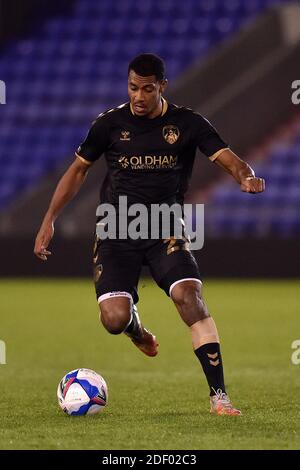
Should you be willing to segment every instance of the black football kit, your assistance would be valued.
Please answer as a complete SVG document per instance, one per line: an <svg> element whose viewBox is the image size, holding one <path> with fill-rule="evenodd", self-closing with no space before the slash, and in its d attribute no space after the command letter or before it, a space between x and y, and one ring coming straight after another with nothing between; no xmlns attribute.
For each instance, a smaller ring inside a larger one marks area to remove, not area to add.
<svg viewBox="0 0 300 470"><path fill-rule="evenodd" d="M162 98L162 114L152 119L135 115L129 102L100 114L91 127L86 138L77 151L77 157L89 166L104 154L108 170L100 192L100 203L109 203L118 208L119 196L127 196L128 206L135 203L142 203L148 207L152 204L183 204L185 194L191 174L197 148L213 162L221 152L228 147L211 124L199 114L187 108L168 103ZM98 301L113 293L129 293L135 304L138 300L137 285L142 265L147 264L155 281L169 295L170 289L178 281L184 279L200 279L198 267L195 260L188 247L188 242L186 238L152 239L108 239L102 240L96 237L94 249L94 277Z"/></svg>

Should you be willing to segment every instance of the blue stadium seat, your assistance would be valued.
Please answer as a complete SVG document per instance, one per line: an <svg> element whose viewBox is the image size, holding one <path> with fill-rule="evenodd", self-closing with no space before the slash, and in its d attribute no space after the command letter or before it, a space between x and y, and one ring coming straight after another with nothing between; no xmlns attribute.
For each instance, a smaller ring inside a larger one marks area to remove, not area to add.
<svg viewBox="0 0 300 470"><path fill-rule="evenodd" d="M282 144L273 149L265 161L255 165L256 173L266 179L266 191L262 194L254 196L240 193L232 183L225 183L215 189L211 196L210 214L207 220L207 229L212 236L217 236L224 233L229 236L245 235L260 236L268 234L274 236L294 236L300 234L300 187L299 183L300 175L300 158L299 131L292 142Z"/></svg>
<svg viewBox="0 0 300 470"><path fill-rule="evenodd" d="M8 45L0 58L1 78L9 83L9 99L6 107L1 107L0 124L0 163L4 158L7 167L11 166L9 177L0 193L0 207L19 195L18 191L28 188L36 178L55 166L66 157L66 152L72 152L84 136L91 121L102 111L126 100L126 72L128 61L135 55L143 51L152 51L163 55L167 62L169 78L173 79L192 63L204 57L211 47L237 31L250 17L263 11L268 5L268 0L186 0L181 2L176 0L144 0L140 3L133 0L110 0L92 1L78 0L69 15L56 15L44 23L34 35ZM297 152L281 155L280 150L273 158L279 164L284 157L289 164L299 157L300 137ZM228 204L237 204L237 195L224 194L216 197ZM274 183L287 177L274 170L272 176ZM24 175L20 179L16 159L22 165L26 164ZM296 193L293 189L291 197L296 198ZM14 157L7 160L7 153Z"/></svg>

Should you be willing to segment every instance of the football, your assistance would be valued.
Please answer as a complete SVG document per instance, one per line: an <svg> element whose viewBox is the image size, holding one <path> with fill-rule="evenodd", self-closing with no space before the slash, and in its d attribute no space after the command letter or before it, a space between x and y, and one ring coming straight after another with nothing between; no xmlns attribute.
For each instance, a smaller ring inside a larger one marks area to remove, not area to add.
<svg viewBox="0 0 300 470"><path fill-rule="evenodd" d="M73 415L77 416L82 415L90 415L95 414L104 409L107 403L108 393L107 384L101 375L90 369L80 368L69 372L63 377L59 383L57 391L58 403L62 410L69 415Z"/></svg>

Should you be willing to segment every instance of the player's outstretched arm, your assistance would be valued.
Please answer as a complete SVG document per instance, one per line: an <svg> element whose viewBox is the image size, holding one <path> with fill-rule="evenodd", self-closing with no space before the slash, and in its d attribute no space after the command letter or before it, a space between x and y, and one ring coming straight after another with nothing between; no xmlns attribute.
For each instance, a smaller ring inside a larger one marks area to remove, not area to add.
<svg viewBox="0 0 300 470"><path fill-rule="evenodd" d="M54 234L54 223L61 210L65 207L68 202L72 200L77 193L85 179L89 168L89 166L76 158L76 160L72 163L59 181L50 203L49 207L46 213L38 233L36 237L34 249L34 254L42 260L46 261L51 252L47 250L47 248Z"/></svg>
<svg viewBox="0 0 300 470"><path fill-rule="evenodd" d="M230 173L240 185L241 191L251 193L259 193L265 191L265 180L262 178L256 177L254 171L246 162L241 159L229 149L226 149L214 160L219 166Z"/></svg>

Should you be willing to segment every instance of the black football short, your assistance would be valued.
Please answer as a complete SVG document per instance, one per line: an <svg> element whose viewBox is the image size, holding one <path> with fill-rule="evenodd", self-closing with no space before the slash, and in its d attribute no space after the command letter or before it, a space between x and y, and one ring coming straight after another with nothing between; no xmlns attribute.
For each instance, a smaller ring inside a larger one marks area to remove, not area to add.
<svg viewBox="0 0 300 470"><path fill-rule="evenodd" d="M172 237L166 240L159 239L155 240L135 240L127 239L125 240L115 239L98 240L96 236L94 247L93 260L95 288L98 302L109 296L127 293L132 297L134 303L138 303L138 295L137 291L138 283L141 271L143 265L148 265L152 276L160 288L162 288L170 296L170 288L178 281L185 279L191 279L200 280L200 275L198 267L194 257L189 250L189 242L185 239L177 239Z"/></svg>

